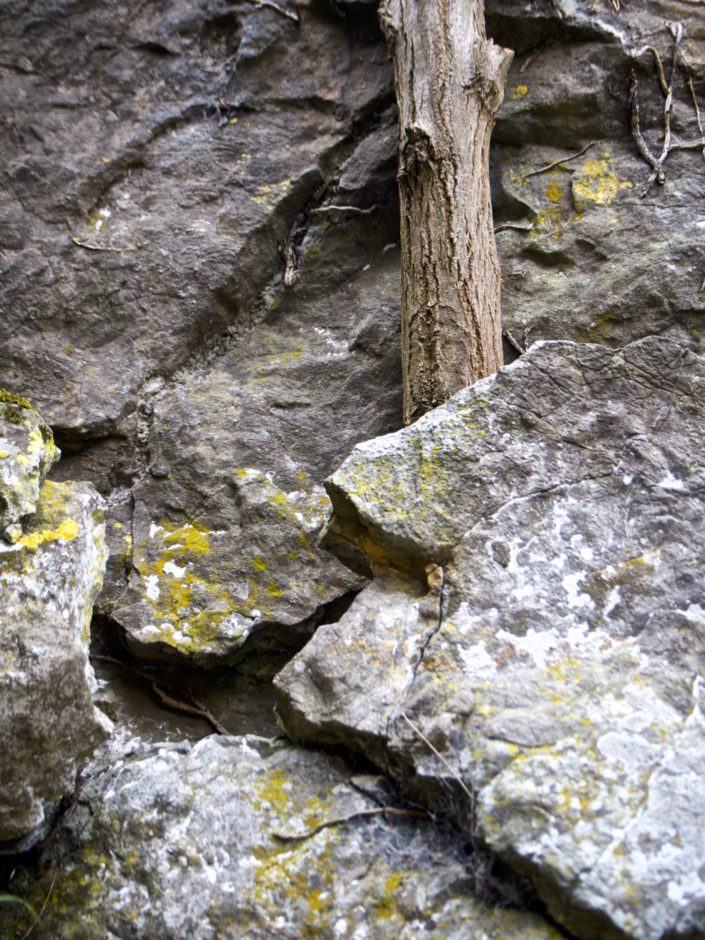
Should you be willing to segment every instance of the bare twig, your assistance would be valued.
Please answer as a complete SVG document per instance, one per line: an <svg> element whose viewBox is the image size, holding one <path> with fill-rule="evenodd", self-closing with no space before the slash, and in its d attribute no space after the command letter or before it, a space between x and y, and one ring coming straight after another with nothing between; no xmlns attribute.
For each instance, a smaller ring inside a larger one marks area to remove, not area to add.
<svg viewBox="0 0 705 940"><path fill-rule="evenodd" d="M425 810L415 809L408 809L386 806L382 806L359 811L340 817L326 821L301 834L294 834L272 833L272 837L278 841L290 843L307 840L327 828L346 824L357 819L385 815L399 816L409 818L428 818L429 814Z"/></svg>
<svg viewBox="0 0 705 940"><path fill-rule="evenodd" d="M576 159L586 153L589 149L595 145L595 142L591 142L578 152L568 157L557 160L536 170L530 172L521 177L522 181L534 176L544 173L554 168Z"/></svg>
<svg viewBox="0 0 705 940"><path fill-rule="evenodd" d="M298 12L293 12L280 6L272 0L245 0L258 8L270 9L276 12L282 16L293 21L298 25L300 22L300 17Z"/></svg>
<svg viewBox="0 0 705 940"><path fill-rule="evenodd" d="M26 940L31 934L43 915L45 911L54 887L58 875L58 871L55 871L52 878L48 891L41 908L35 919L23 935L21 940Z"/></svg>
<svg viewBox="0 0 705 940"><path fill-rule="evenodd" d="M551 42L548 40L542 40L532 49L528 53L519 71L523 73L529 68L542 52Z"/></svg>
<svg viewBox="0 0 705 940"><path fill-rule="evenodd" d="M175 698L162 685L153 675L111 656L94 654L91 658L98 661L111 663L117 665L149 683L154 693L163 705L174 710L201 718L210 724L218 734L229 735L229 731L221 724L204 704L189 695L190 702Z"/></svg>
<svg viewBox="0 0 705 940"><path fill-rule="evenodd" d="M378 204L372 206L367 208L362 208L349 205L333 205L317 207L311 210L311 214L316 213L325 213L338 211L343 212L350 212L362 215L367 215L381 208Z"/></svg>
<svg viewBox="0 0 705 940"><path fill-rule="evenodd" d="M523 355L526 351L525 347L521 345L518 341L508 329L504 329L502 333L503 336L512 347L519 355Z"/></svg>
<svg viewBox="0 0 705 940"><path fill-rule="evenodd" d="M497 225L494 229L494 234L506 230L514 230L524 232L528 232L532 231L534 227L533 224L525 225L519 225L521 224L507 222Z"/></svg>
<svg viewBox="0 0 705 940"><path fill-rule="evenodd" d="M210 724L218 734L229 735L228 731L212 714L206 706L189 696L190 703L174 698L160 686L158 682L153 679L151 685L154 692L163 704L171 709L202 718Z"/></svg>
<svg viewBox="0 0 705 940"><path fill-rule="evenodd" d="M688 74L687 82L693 106L695 111L698 128L701 139L705 137L705 131L704 129L699 106L693 83L692 76ZM703 140L703 148L702 153L705 158L705 140Z"/></svg>
<svg viewBox="0 0 705 940"><path fill-rule="evenodd" d="M82 241L78 236L71 236L71 241L78 246L93 251L121 253L125 251L136 251L138 246L129 245L122 247L100 246L87 242Z"/></svg>
<svg viewBox="0 0 705 940"><path fill-rule="evenodd" d="M664 185L666 178L664 164L674 145L672 140L671 119L673 100L673 88L678 62L679 48L683 35L683 27L681 23L673 23L668 26L673 38L673 46L670 77L668 81L658 51L652 46L645 46L638 54L650 51L655 64L659 85L664 98L663 111L663 141L660 156L655 156L649 148L643 136L640 126L640 118L638 100L638 81L633 69L631 73L629 101L632 134L640 154L645 161L651 166L652 170L641 193L642 197L646 196L654 182Z"/></svg>
<svg viewBox="0 0 705 940"><path fill-rule="evenodd" d="M676 142L671 145L671 151L678 150L705 149L705 137L690 141Z"/></svg>
<svg viewBox="0 0 705 940"><path fill-rule="evenodd" d="M429 748L447 769L469 799L472 807L474 807L474 796L457 772L423 733L408 717L405 713L401 712L401 716L413 731Z"/></svg>

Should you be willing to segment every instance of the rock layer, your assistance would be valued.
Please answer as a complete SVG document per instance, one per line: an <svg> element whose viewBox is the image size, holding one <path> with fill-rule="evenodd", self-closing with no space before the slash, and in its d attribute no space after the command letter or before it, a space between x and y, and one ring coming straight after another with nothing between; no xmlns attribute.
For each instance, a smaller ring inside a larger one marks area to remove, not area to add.
<svg viewBox="0 0 705 940"><path fill-rule="evenodd" d="M294 739L334 744L353 741L421 798L443 807L513 867L530 876L554 916L580 937L625 936L652 939L701 933L705 886L698 872L705 847L702 815L705 727L702 715L705 616L702 605L705 457L703 422L705 362L665 339L652 338L613 352L602 347L564 343L538 344L512 366L451 398L450 402L402 432L359 445L327 485L335 508L331 533L369 554L381 572L338 624L324 626L277 679L282 723Z"/></svg>

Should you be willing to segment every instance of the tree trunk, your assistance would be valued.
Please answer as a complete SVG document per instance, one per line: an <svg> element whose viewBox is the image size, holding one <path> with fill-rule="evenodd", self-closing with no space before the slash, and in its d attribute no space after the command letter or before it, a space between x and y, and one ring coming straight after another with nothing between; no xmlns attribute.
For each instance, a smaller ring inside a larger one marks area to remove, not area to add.
<svg viewBox="0 0 705 940"><path fill-rule="evenodd" d="M402 353L405 425L447 400L455 391L497 370L502 364L500 277L493 230L488 164L490 135L503 94L512 53L493 44L485 35L483 0L381 0L380 18L392 52L399 116L399 184L401 212L402 290Z"/></svg>

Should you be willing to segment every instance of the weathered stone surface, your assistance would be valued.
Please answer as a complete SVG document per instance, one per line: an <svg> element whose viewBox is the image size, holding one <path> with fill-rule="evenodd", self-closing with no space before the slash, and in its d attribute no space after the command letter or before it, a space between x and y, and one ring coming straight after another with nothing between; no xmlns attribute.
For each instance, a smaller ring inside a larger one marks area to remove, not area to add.
<svg viewBox="0 0 705 940"><path fill-rule="evenodd" d="M357 223L360 241L338 267L352 225L344 222L313 231L304 248L301 285L296 291L275 297L260 329L250 338L227 349L205 369L196 368L154 396L149 443L151 465L135 488L129 592L115 600L110 612L143 652L175 651L203 662L232 656L249 640L248 650L264 641L279 624L279 646L299 645L311 629L304 624L323 606L362 583L343 566L315 544L331 505L319 484L357 440L398 425L400 392L397 340L398 257L385 250L386 226L365 236L365 222ZM331 316L331 292L335 292L335 315Z"/></svg>
<svg viewBox="0 0 705 940"><path fill-rule="evenodd" d="M474 793L477 833L504 860L531 877L554 916L581 938L699 936L705 931L704 837L705 723L702 716L705 616L702 603L705 459L705 361L668 340L652 337L615 352L603 347L562 343L536 345L514 365L470 388L404 431L360 445L327 484L335 509L331 532L365 550L384 571L359 597L339 623L324 626L278 678L281 721L295 740L354 743L423 798L444 805L455 790L454 815L468 824L468 808L457 780ZM439 761L422 734L447 762Z"/></svg>
<svg viewBox="0 0 705 940"><path fill-rule="evenodd" d="M666 24L679 21L685 27L681 61L674 87L672 124L676 140L687 141L699 137L697 120L686 81L690 74L702 108L705 67L702 19L692 2L623 3L617 12L609 2L487 2L487 8L489 33L497 41L517 50L504 104L492 139L493 197L503 284L504 324L520 343L566 338L618 346L650 334L666 334L703 352L705 300L701 259L705 242L700 209L705 192L705 164L699 151L673 151L666 163L666 185L640 196L651 169L639 155L630 130L628 101L630 72L634 67L640 82L641 124L647 143L655 153L661 153L663 126L663 100L648 45L658 48L669 76L673 41ZM536 171L566 157L570 161L536 175Z"/></svg>
<svg viewBox="0 0 705 940"><path fill-rule="evenodd" d="M94 707L91 697L95 683L87 655L92 606L101 585L106 556L102 500L90 484L44 482L37 511L25 534L13 545L0 544L0 736L4 745L0 751L0 843L25 838L25 845L38 837L48 805L73 791L76 771L110 730L110 721Z"/></svg>
<svg viewBox="0 0 705 940"><path fill-rule="evenodd" d="M244 0L225 9L208 0L168 9L151 0L136 11L122 0L62 4L35 15L17 0L3 9L0 70L8 155L0 211L3 254L0 305L7 310L0 361L8 382L40 403L66 453L55 477L90 479L109 500L110 560L100 610L126 626L136 646L227 658L260 622L261 603L246 601L247 559L258 554L261 529L242 529L225 472L209 477L203 459L269 474L277 489L315 501L319 485L357 441L398 427L399 420L397 349L398 263L392 70L372 2L300 3L301 24ZM675 152L667 163L667 184L641 200L639 190L648 173L628 130L627 83L633 55L648 41L668 60L671 38L663 19L684 22L683 54L700 95L705 74L700 26L688 2L623 5L617 13L605 2L487 3L489 33L518 52L493 144L493 191L502 269L505 324L519 343L562 337L617 345L656 332L699 346L704 312L701 263L705 230L700 224L705 165L696 151ZM245 619L222 630L224 606L208 590L188 614L189 623L210 605L215 614L203 651L190 631L183 642L155 614L142 577L160 552L147 533L162 523L177 529L188 523L231 532L197 574ZM316 553L277 569L285 594L271 608L276 619L291 598L281 637L286 646L294 618L306 619L326 600L354 584L328 563L329 588L318 594L324 557ZM650 56L638 56L644 132L656 148L661 105ZM694 137L693 111L682 74L676 85L673 125L681 139ZM280 247L288 240L298 258L300 281L284 290ZM544 174L526 175L593 143L583 155ZM335 204L377 209L365 217L330 208ZM292 529L277 548L281 557L296 551ZM242 564L222 565L242 545Z"/></svg>
<svg viewBox="0 0 705 940"><path fill-rule="evenodd" d="M54 443L52 432L28 400L0 389L0 536L9 542L16 542L22 535L22 523L36 511L41 485L52 465L59 458L59 452Z"/></svg>
<svg viewBox="0 0 705 940"><path fill-rule="evenodd" d="M534 914L484 906L472 898L466 862L449 837L428 821L376 816L328 828L302 842L282 843L272 835L303 833L322 822L376 807L376 800L353 788L346 767L330 758L257 737L210 738L195 745L146 746L132 740L100 757L87 770L76 808L53 836L42 857L47 870L62 866L35 936L54 939L79 937L152 938L298 938L317 937L363 940L438 936L468 940L557 940L558 934ZM36 898L47 892L44 880L35 889ZM365 785L374 794L373 779Z"/></svg>
<svg viewBox="0 0 705 940"><path fill-rule="evenodd" d="M5 157L2 216L4 340L0 352L0 370L14 389L31 396L51 423L71 439L102 436L114 430L136 408L149 381L184 364L198 347L235 323L247 322L266 284L281 268L277 245L348 146L354 130L391 98L391 81L383 41L364 27L356 30L355 45L337 15L315 3L302 3L300 24L247 0L227 6L208 0L173 6L151 1L138 9L123 0L79 4L67 0L38 12L17 0L3 5L0 51ZM33 338L40 334L47 353L37 354Z"/></svg>

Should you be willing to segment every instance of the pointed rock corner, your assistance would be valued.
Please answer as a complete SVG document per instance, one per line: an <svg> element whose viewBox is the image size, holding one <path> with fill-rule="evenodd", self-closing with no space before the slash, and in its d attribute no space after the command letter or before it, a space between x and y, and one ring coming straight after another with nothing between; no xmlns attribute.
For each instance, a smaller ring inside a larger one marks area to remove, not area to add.
<svg viewBox="0 0 705 940"><path fill-rule="evenodd" d="M328 483L335 513L331 528L375 561L378 575L338 623L324 626L277 678L280 720L294 740L356 745L427 805L449 811L460 825L532 882L554 917L578 937L632 937L649 940L704 932L705 883L699 873L705 852L705 659L705 615L701 587L705 574L705 360L664 338L648 338L618 350L566 342L537 344L515 364L463 391L406 430L359 445ZM422 581L429 562L443 577Z"/></svg>

